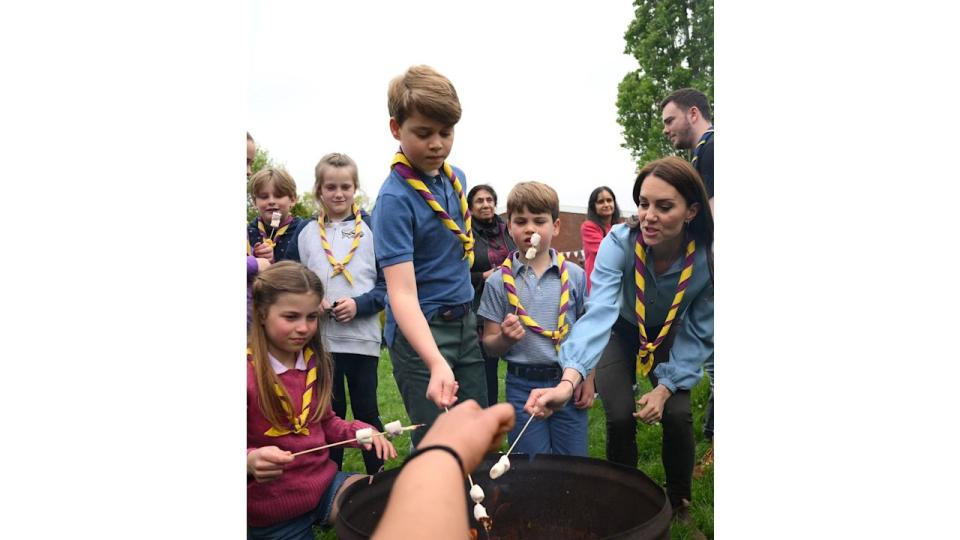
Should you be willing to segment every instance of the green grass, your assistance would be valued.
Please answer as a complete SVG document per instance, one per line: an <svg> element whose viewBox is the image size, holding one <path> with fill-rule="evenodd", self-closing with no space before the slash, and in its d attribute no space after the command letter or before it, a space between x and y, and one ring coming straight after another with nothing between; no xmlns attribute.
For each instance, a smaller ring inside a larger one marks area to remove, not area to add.
<svg viewBox="0 0 960 540"><path fill-rule="evenodd" d="M388 350L383 349L378 367L378 400L381 416L384 422L400 419L406 426L409 422L392 373ZM662 434L660 428L640 424L638 430L638 468L662 486L665 480L660 454ZM713 481L713 467L710 467L702 478L693 480L693 498L691 516L698 527L709 538L713 538L713 508L714 504ZM605 459L605 414L599 398L590 410L588 430L589 434L588 451L590 457ZM692 391L692 405L698 460L709 447L702 434L705 407L709 394L709 383L705 376L699 385ZM359 449L348 449L344 450L343 471L366 473ZM409 438L401 438L397 447L398 457L385 463L385 469L392 469L400 466L409 453ZM687 528L675 524L671 531L671 540L684 540L690 537ZM314 532L317 540L337 540L334 530L317 527ZM499 402L504 402L505 363L501 362L499 372ZM644 380L641 387L643 393L651 389L649 382ZM348 418L352 417L348 408Z"/></svg>

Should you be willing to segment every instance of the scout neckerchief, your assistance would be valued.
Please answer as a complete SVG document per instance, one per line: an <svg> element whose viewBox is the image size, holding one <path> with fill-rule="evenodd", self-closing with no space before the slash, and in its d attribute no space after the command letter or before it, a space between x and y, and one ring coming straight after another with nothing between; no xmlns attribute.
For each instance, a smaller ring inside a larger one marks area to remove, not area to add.
<svg viewBox="0 0 960 540"><path fill-rule="evenodd" d="M292 407L279 382L275 384L274 391L280 399L282 408L286 412L291 428L279 428L273 426L263 434L272 437L279 437L292 433L306 436L310 434L309 430L306 426L313 396L314 384L317 379L317 367L315 362L311 367L310 362L314 355L313 349L307 346L304 350L304 360L308 367L306 381L305 390L301 400L301 413L297 416L293 416ZM252 356L252 351L248 349L248 356Z"/></svg>
<svg viewBox="0 0 960 540"><path fill-rule="evenodd" d="M684 265L678 283L673 302L657 338L652 342L648 341L645 326L645 304L644 289L645 285L644 274L646 270L646 255L645 246L642 241L642 233L638 229L635 251L635 267L636 297L635 308L639 328L640 346L637 356L637 373L646 377L654 363L654 352L666 337L675 318L687 287L692 276L695 247L695 241L691 237L686 248Z"/></svg>
<svg viewBox="0 0 960 540"><path fill-rule="evenodd" d="M346 267L354 255L359 245L362 232L362 219L359 205L353 204L352 208L355 218L354 238L349 251L342 262L336 260L333 254L332 249L326 237L323 211L318 217L318 225L320 236L322 246L326 254L327 259L333 270L330 278L342 273L352 287L353 281L352 276Z"/></svg>
<svg viewBox="0 0 960 540"><path fill-rule="evenodd" d="M272 236L267 235L262 217L257 219L257 223L262 242L272 247L275 246L280 237L286 232L290 224L293 220L293 216L289 214L280 227L277 228Z"/></svg>
<svg viewBox="0 0 960 540"><path fill-rule="evenodd" d="M532 331L550 338L554 342L555 348L559 351L560 343L569 331L570 325L565 320L569 305L569 280L565 258L551 248L551 254L556 254L557 262L560 268L561 288L558 316L557 330L547 330L542 327L530 316L522 305L518 296L512 271L512 264L513 254L507 257L502 266L502 279L509 303L517 310L517 315L523 324Z"/></svg>
<svg viewBox="0 0 960 540"><path fill-rule="evenodd" d="M714 127L711 125L707 131L701 136L696 146L693 151L693 156L691 160L691 165L695 165L699 157L699 154L702 148L708 141L713 135L714 131Z"/></svg>
<svg viewBox="0 0 960 540"><path fill-rule="evenodd" d="M436 200L434 196L414 171L411 164L401 151L394 155L391 165L424 200L450 231L462 242L464 250L464 258L468 260L471 268L474 261L474 253L473 248L475 243L471 223L471 216L466 198L463 192L462 185L450 165L444 160L442 167L443 172L449 179L459 199L466 232L461 231L457 224Z"/></svg>

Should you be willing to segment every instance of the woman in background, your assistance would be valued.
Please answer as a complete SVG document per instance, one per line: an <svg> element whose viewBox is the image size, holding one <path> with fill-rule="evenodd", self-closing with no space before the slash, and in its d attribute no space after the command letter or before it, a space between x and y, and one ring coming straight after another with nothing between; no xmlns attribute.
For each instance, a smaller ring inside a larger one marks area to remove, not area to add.
<svg viewBox="0 0 960 540"><path fill-rule="evenodd" d="M601 242L613 225L621 222L620 210L613 192L609 187L600 186L590 194L587 211L587 218L582 224L580 229L582 244L584 252L584 267L586 274L588 295L590 290L590 278Z"/></svg>

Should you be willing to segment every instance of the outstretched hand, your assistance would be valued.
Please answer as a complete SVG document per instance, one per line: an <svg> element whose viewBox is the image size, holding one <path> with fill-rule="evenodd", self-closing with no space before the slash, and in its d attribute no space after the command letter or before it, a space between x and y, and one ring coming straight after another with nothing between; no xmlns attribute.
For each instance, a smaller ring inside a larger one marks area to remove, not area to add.
<svg viewBox="0 0 960 540"><path fill-rule="evenodd" d="M499 448L505 435L514 427L515 415L512 405L505 403L496 404L486 409L481 409L477 402L471 399L444 413L440 414L430 429L424 436L419 446L424 447L436 444L446 445L454 449L461 458L466 472L472 472L480 463L486 454Z"/></svg>

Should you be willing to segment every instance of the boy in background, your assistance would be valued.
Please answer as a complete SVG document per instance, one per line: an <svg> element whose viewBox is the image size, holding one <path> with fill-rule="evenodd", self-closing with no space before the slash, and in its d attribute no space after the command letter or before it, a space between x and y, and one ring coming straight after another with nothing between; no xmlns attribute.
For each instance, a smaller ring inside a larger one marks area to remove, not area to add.
<svg viewBox="0 0 960 540"><path fill-rule="evenodd" d="M259 214L247 225L248 241L252 247L254 256L266 259L272 264L284 259L290 239L294 237L294 232L300 228L302 220L289 213L297 200L296 183L286 170L275 168L266 168L254 173L249 182L249 194ZM276 226L272 226L272 217L275 212L280 213L280 223Z"/></svg>

